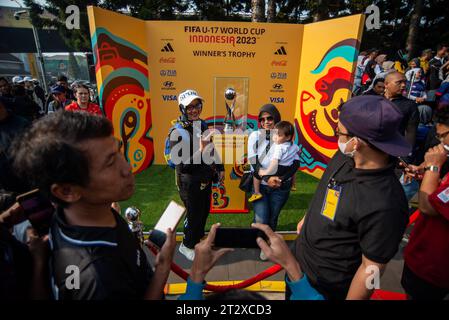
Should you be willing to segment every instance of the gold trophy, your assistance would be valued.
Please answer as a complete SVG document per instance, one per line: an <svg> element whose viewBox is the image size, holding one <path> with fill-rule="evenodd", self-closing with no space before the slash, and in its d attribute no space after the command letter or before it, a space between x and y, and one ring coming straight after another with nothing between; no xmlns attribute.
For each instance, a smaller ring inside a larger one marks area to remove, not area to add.
<svg viewBox="0 0 449 320"><path fill-rule="evenodd" d="M236 125L235 116L234 114L236 98L236 91L232 88L230 87L225 90L225 102L227 113L224 120L224 133L232 133L235 131Z"/></svg>

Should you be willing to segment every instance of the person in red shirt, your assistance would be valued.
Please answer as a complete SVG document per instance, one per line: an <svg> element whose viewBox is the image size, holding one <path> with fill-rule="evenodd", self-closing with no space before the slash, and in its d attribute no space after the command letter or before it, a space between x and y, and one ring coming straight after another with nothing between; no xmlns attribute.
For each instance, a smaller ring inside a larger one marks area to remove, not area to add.
<svg viewBox="0 0 449 320"><path fill-rule="evenodd" d="M418 300L443 300L449 293L449 172L440 180L440 174L443 164L448 161L449 147L449 107L438 110L435 115L436 129L436 137L442 143L426 151L424 164L425 170L419 193L419 209L421 214L416 222L404 254L404 268L401 281L409 299Z"/></svg>
<svg viewBox="0 0 449 320"><path fill-rule="evenodd" d="M103 114L100 108L97 104L92 103L89 101L90 97L89 89L86 85L82 84L75 85L75 93L76 101L73 102L65 107L65 111L84 111L88 112L92 114L103 115Z"/></svg>

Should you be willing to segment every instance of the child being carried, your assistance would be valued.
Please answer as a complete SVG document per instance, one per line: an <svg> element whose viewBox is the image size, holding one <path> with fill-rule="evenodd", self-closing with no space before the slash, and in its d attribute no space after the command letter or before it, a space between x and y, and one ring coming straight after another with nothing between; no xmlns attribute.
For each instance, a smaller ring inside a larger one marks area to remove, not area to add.
<svg viewBox="0 0 449 320"><path fill-rule="evenodd" d="M294 135L294 127L289 121L280 121L275 126L275 131L273 138L274 145L270 149L261 163L262 168L258 170L258 175L261 179L265 176L283 176L295 160L299 160L299 147L292 142ZM256 201L262 198L263 196L260 192L260 188L261 180L257 178L257 174L255 174L253 178L254 192L248 200L250 202Z"/></svg>

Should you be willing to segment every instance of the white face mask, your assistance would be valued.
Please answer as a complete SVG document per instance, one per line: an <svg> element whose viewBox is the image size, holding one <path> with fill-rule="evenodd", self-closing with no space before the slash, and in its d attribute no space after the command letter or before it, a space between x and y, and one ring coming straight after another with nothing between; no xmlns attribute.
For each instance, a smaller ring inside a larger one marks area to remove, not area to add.
<svg viewBox="0 0 449 320"><path fill-rule="evenodd" d="M449 152L449 145L445 144L443 144L444 149L448 152Z"/></svg>
<svg viewBox="0 0 449 320"><path fill-rule="evenodd" d="M347 145L356 137L353 137L345 143L338 141L338 146L340 151L345 155L351 158L353 158L356 151L357 150L354 150L350 152L346 152Z"/></svg>

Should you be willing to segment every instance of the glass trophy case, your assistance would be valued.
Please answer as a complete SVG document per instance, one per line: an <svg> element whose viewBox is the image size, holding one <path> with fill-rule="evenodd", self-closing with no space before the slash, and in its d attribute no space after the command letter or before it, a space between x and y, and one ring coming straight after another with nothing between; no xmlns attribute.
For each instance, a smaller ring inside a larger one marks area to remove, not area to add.
<svg viewBox="0 0 449 320"><path fill-rule="evenodd" d="M246 130L248 109L248 89L249 79L244 77L215 77L214 82L214 128L225 134L242 134Z"/></svg>
<svg viewBox="0 0 449 320"><path fill-rule="evenodd" d="M246 194L239 189L240 178L243 174L243 166L246 158L247 136L248 92L249 79L242 77L216 77L214 80L214 128L216 133L213 136L213 142L225 168L225 177L223 183L214 184L212 190L211 213L249 213L246 200Z"/></svg>

